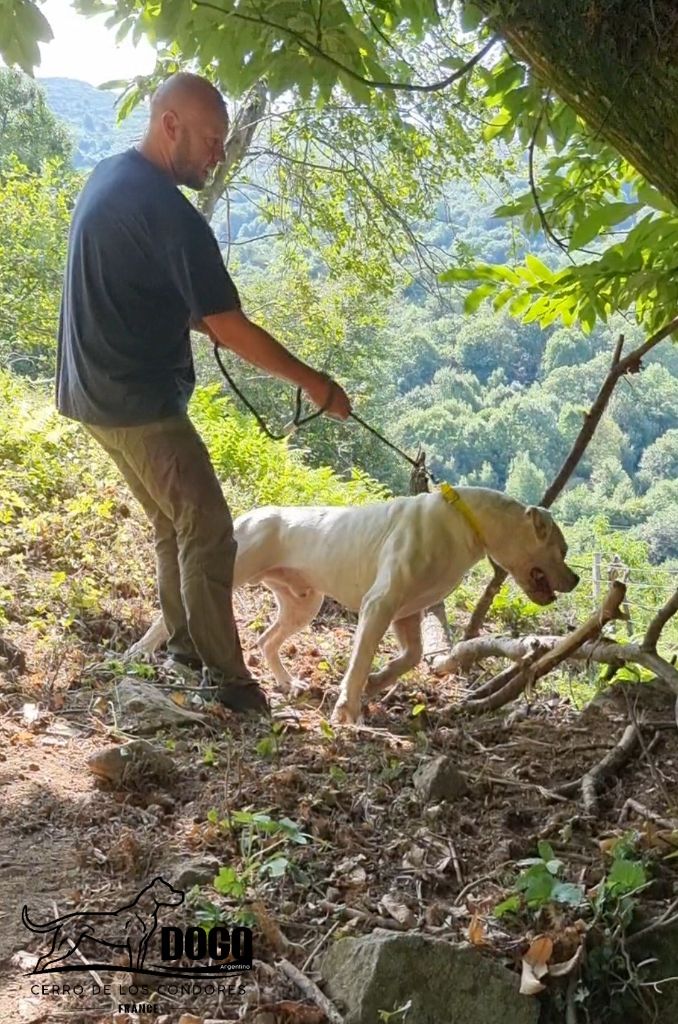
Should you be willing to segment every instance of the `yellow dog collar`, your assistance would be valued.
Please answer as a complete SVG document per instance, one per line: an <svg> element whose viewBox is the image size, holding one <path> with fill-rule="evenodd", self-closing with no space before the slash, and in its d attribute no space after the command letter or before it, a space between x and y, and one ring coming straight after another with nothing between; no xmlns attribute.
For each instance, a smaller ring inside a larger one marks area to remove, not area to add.
<svg viewBox="0 0 678 1024"><path fill-rule="evenodd" d="M456 507L476 536L480 543L484 546L483 536L476 518L472 511L456 489L448 483L444 482L439 485L439 491L446 502L450 505Z"/></svg>

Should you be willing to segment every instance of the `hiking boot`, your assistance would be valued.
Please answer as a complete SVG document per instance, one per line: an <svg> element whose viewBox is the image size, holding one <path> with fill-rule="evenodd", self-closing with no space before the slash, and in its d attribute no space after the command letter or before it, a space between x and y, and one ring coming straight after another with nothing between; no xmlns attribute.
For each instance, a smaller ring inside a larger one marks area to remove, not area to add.
<svg viewBox="0 0 678 1024"><path fill-rule="evenodd" d="M267 698L257 681L251 677L225 677L219 673L213 672L205 668L203 672L203 687L215 688L215 699L228 708L239 713L245 713L249 712L266 715L270 715L270 709Z"/></svg>

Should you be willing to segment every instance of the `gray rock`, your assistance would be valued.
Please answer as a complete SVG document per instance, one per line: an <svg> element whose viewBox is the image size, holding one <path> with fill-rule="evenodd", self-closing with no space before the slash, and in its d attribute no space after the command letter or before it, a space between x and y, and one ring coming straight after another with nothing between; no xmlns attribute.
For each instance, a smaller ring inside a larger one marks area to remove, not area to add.
<svg viewBox="0 0 678 1024"><path fill-rule="evenodd" d="M221 866L220 860L215 856L208 855L189 859L179 864L172 877L172 884L179 889L188 889L195 885L210 884L218 874Z"/></svg>
<svg viewBox="0 0 678 1024"><path fill-rule="evenodd" d="M173 779L176 771L173 760L165 752L146 740L138 739L95 752L87 760L88 769L100 779L105 780L115 788L144 789L153 784L168 785Z"/></svg>
<svg viewBox="0 0 678 1024"><path fill-rule="evenodd" d="M114 697L118 711L118 724L126 732L143 734L154 733L161 729L182 725L204 724L208 721L205 716L179 706L156 685L130 677L125 677L115 686Z"/></svg>
<svg viewBox="0 0 678 1024"><path fill-rule="evenodd" d="M440 755L421 764L414 773L413 780L415 788L422 798L428 802L436 802L442 800L453 800L466 794L469 788L466 778L459 770L451 759L445 755Z"/></svg>
<svg viewBox="0 0 678 1024"><path fill-rule="evenodd" d="M444 941L417 935L387 935L376 933L368 936L341 939L332 946L321 962L321 972L327 994L344 1011L346 1024L378 1024L380 1011L392 1012L411 1002L409 1010L397 1019L409 1024L467 1024L473 1020L487 1024L537 1024L540 1008L538 1000L519 995L519 979L516 975L468 946L456 946Z"/></svg>

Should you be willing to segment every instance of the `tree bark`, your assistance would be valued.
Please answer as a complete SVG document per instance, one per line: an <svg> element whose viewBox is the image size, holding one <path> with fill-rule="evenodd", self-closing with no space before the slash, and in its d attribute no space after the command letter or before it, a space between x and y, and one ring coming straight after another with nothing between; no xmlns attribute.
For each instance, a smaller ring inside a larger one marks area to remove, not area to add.
<svg viewBox="0 0 678 1024"><path fill-rule="evenodd" d="M489 18L490 24L504 39L515 56L529 64L539 78L585 119L594 132L617 150L662 193L678 205L678 0L487 0L473 1Z"/></svg>
<svg viewBox="0 0 678 1024"><path fill-rule="evenodd" d="M238 108L226 140L224 149L225 159L216 169L212 182L200 194L198 205L207 220L211 221L218 203L231 179L241 164L250 146L260 120L266 110L267 96L265 84L260 81L252 87Z"/></svg>

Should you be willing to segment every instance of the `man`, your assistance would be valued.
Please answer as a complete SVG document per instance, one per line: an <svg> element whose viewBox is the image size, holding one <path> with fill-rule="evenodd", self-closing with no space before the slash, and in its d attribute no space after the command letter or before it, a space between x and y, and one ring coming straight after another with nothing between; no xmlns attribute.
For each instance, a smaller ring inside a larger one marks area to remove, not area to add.
<svg viewBox="0 0 678 1024"><path fill-rule="evenodd" d="M72 221L60 321L57 376L57 407L63 415L81 422L112 457L154 526L160 604L169 633L168 648L173 663L204 670L222 702L235 710L266 710L266 697L246 670L232 610L232 574L236 546L229 511L206 449L185 412L195 384L189 326L203 329L217 345L230 349L249 362L302 388L312 402L341 420L350 415L350 401L337 383L300 361L243 314L235 286L227 273L210 226L175 186L203 189L211 172L223 158L228 119L224 101L216 89L203 78L181 72L168 79L152 97L149 128L139 147L102 161L92 173L77 202Z"/></svg>

